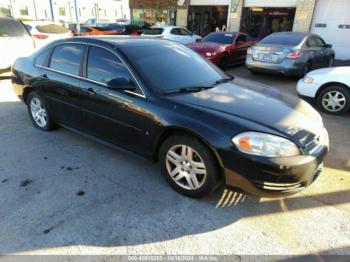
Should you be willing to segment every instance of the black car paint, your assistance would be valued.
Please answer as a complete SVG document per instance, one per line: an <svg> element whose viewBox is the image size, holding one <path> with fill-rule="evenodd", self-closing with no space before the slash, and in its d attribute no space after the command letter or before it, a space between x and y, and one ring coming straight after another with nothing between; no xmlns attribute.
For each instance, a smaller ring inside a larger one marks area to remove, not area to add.
<svg viewBox="0 0 350 262"><path fill-rule="evenodd" d="M68 42L99 46L110 50L123 59L143 91L143 95L126 91L109 89L104 85L86 79L84 73L84 62L82 62L80 76L72 76L34 65L35 58L42 50L28 58L18 59L13 68L13 89L20 98L25 99L29 90L35 90L48 100L49 111L53 113L53 119L60 124L87 134L98 139L123 148L157 162L158 147L168 135L174 132L183 132L194 135L209 147L217 157L228 185L237 186L257 195L274 196L279 192L267 192L256 187L253 181L302 181L306 186L311 183L328 149L326 145L313 155L307 154L290 158L265 158L243 154L235 147L231 140L237 134L247 131L257 131L289 138L303 151L305 144L314 139L319 130L311 125L303 125L304 121L317 123L316 115L310 106L298 98L284 94L272 89L249 90L232 83L223 83L211 89L195 93L180 94L164 96L158 94L144 84L118 44L96 38L76 38L53 42L50 46ZM154 45L162 44L164 40L133 40L137 41L154 41ZM94 94L83 92L90 89ZM297 128L291 131L290 127Z"/></svg>

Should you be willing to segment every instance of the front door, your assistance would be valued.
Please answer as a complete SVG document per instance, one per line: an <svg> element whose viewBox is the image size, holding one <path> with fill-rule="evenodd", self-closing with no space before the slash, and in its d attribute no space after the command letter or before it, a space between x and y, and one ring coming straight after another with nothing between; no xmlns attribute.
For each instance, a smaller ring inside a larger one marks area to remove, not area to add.
<svg viewBox="0 0 350 262"><path fill-rule="evenodd" d="M142 90L138 90L135 83L136 90L131 92L120 90L112 89L108 87L111 80L123 77L133 79L126 67L116 54L104 48L90 45L88 53L86 75L81 81L82 100L83 116L86 131L92 135L109 142L126 148L139 153L145 153L147 147L145 142L146 138L146 115L147 102L142 94Z"/></svg>

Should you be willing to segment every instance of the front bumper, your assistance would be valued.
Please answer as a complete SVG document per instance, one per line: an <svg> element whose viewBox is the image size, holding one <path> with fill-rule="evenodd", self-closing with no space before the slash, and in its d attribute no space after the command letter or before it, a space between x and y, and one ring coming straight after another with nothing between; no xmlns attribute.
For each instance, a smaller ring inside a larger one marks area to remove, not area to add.
<svg viewBox="0 0 350 262"><path fill-rule="evenodd" d="M277 64L273 63L264 62L258 61L253 59L252 55L247 55L246 61L246 65L249 69L263 73L280 74L288 76L298 76L302 73L304 65L299 61L287 59L285 59L280 63Z"/></svg>
<svg viewBox="0 0 350 262"><path fill-rule="evenodd" d="M311 155L303 155L292 157L270 158L261 157L246 155L239 152L233 152L229 150L224 150L220 152L223 161L226 185L241 189L248 193L262 197L278 197L285 196L299 192L312 184L321 173L324 159L328 152L328 145L322 145Z"/></svg>

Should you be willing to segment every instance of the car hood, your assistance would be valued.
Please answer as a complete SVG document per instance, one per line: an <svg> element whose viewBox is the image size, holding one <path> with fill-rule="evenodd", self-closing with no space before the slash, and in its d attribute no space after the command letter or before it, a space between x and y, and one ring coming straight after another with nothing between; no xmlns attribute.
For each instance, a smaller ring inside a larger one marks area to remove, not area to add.
<svg viewBox="0 0 350 262"><path fill-rule="evenodd" d="M203 52L214 51L220 49L222 47L224 47L225 46L219 43L209 42L196 42L194 43L188 44L187 46L199 52Z"/></svg>
<svg viewBox="0 0 350 262"><path fill-rule="evenodd" d="M350 66L345 66L343 67L334 67L324 68L312 71L308 73L308 76L327 76L327 78L332 75L343 75L344 77L350 75Z"/></svg>
<svg viewBox="0 0 350 262"><path fill-rule="evenodd" d="M301 136L299 140L304 139L306 134L314 136L320 133L323 128L322 120L319 114L307 103L295 96L287 94L283 94L276 89L264 87L254 89L242 87L231 82L219 85L214 88L195 93L189 93L171 97L179 103L202 109L212 111L228 116L233 116L249 120L274 130L288 137Z"/></svg>

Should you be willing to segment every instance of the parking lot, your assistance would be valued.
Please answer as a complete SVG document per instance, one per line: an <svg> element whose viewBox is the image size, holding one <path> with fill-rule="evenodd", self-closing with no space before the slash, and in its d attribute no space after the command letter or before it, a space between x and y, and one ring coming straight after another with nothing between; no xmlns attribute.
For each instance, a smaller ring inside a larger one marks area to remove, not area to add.
<svg viewBox="0 0 350 262"><path fill-rule="evenodd" d="M24 105L12 94L9 80L0 80L0 218L0 254L171 254L177 254L278 255L302 255L311 254L315 257L332 254L350 255L350 115L340 116L322 115L330 136L331 150L325 163L325 170L316 182L305 191L286 199L262 199L221 188L213 195L201 200L189 199L173 191L162 178L158 166L144 160L127 155L62 128L46 133L33 128ZM244 66L230 68L229 73L236 76L235 82L245 86L268 85L295 94L296 79L262 75L251 75Z"/></svg>

